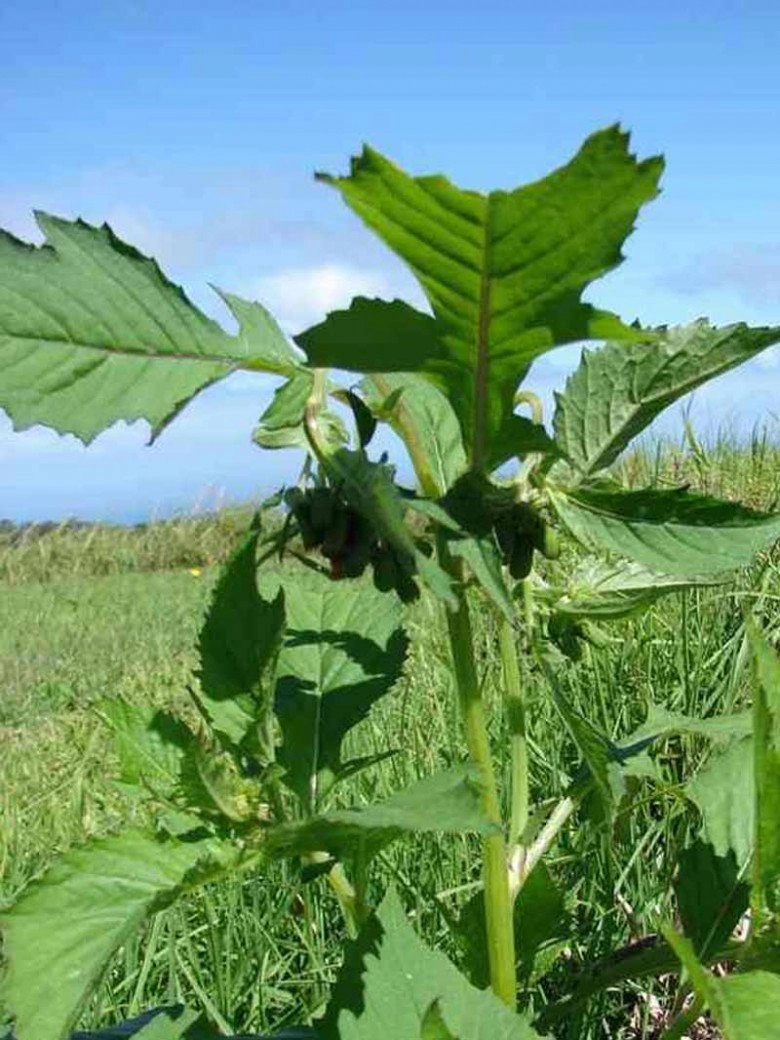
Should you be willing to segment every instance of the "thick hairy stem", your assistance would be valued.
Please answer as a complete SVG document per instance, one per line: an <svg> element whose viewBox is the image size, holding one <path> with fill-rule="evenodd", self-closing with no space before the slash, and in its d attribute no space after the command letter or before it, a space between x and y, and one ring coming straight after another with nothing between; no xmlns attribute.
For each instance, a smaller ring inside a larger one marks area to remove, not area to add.
<svg viewBox="0 0 780 1040"><path fill-rule="evenodd" d="M495 824L498 832L483 840L483 871L487 945L492 989L499 998L514 1009L516 1003L515 948L508 874L507 849L503 833L502 819L488 737L484 708L476 669L472 627L464 590L461 585L458 611L446 613L458 696L469 754L479 770L482 787L483 811L490 822ZM446 555L446 548L441 546L442 562L457 580L462 580L459 563Z"/></svg>

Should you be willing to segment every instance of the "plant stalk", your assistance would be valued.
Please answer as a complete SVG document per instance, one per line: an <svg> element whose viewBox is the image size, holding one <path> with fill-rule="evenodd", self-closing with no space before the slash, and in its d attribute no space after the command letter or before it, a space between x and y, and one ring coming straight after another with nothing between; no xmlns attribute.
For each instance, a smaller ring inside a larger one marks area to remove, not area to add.
<svg viewBox="0 0 780 1040"><path fill-rule="evenodd" d="M503 673L507 715L510 733L511 749L510 822L508 838L510 846L520 846L528 823L529 815L529 769L525 706L514 629L507 619L503 619L500 626L499 639Z"/></svg>
<svg viewBox="0 0 780 1040"><path fill-rule="evenodd" d="M460 584L458 610L446 614L454 666L455 680L468 750L480 773L483 811L490 822L496 825L498 832L483 839L483 872L487 946L492 990L497 997L514 1010L516 1003L515 945L509 883L506 842L503 833L502 819L474 653L473 633L459 563L447 555L445 545L440 545L440 551L443 563Z"/></svg>

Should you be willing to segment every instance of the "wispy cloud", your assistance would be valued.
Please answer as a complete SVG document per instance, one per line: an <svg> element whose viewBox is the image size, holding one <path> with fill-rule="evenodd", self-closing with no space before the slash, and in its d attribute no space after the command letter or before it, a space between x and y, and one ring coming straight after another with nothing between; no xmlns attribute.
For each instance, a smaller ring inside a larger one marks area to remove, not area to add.
<svg viewBox="0 0 780 1040"><path fill-rule="evenodd" d="M734 246L731 250L711 253L662 277L660 281L664 288L683 295L694 295L705 291L716 290L731 293L749 305L764 306L780 303L780 246L767 244Z"/></svg>

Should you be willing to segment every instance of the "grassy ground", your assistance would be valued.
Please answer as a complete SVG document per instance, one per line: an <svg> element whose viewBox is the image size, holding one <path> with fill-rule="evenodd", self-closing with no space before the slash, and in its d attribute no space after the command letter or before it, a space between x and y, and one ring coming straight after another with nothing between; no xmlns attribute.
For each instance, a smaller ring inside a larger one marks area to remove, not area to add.
<svg viewBox="0 0 780 1040"><path fill-rule="evenodd" d="M219 561L234 543L241 518L231 513L187 529L185 522L134 531L100 528L3 535L0 562L0 898L10 898L63 848L114 826L131 810L111 781L111 757L93 705L105 696L181 704L193 663L192 644ZM309 886L302 902L295 876L280 866L270 877L254 877L217 887L158 917L145 934L122 951L88 1015L90 1022L116 1021L151 1005L182 999L203 1005L226 1030L263 1030L306 1020L319 1010L338 962L341 928L332 899L324 888ZM643 721L650 702L692 714L716 714L743 704L749 694L740 621L742 603L750 601L771 630L780 588L777 559L767 558L732 589L700 591L670 598L639 620L620 623L614 644L590 655L565 678L569 696L585 714L616 738ZM576 923L577 940L559 956L560 977L616 943L653 931L669 907L675 851L696 822L673 783L705 752L702 746L685 741L672 747L667 759L668 795L622 818L614 836L572 825L555 848L549 862ZM352 798L377 798L462 756L443 624L435 605L423 599L408 615L414 649L404 678L353 737L361 753L400 747L399 754L353 781ZM379 866L376 892L390 879L399 888L428 940L459 956L446 924L476 886L477 867L471 839L397 844ZM624 480L638 485L682 481L765 508L778 500L780 453L758 440L746 451L724 442L707 451L694 442L630 459L623 467ZM558 792L578 762L537 676L525 675L530 704L533 793L536 802ZM586 1016L558 1032L565 1039L652 1037L652 997L665 998L662 983L646 983L593 1002ZM496 747L504 745L496 632L487 612L479 611L478 636Z"/></svg>

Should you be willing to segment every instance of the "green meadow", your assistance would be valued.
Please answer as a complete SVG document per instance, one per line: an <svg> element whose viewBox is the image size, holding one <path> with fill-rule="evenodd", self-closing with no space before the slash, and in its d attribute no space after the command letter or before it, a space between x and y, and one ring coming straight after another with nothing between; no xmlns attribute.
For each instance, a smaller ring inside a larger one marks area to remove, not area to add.
<svg viewBox="0 0 780 1040"><path fill-rule="evenodd" d="M234 547L250 513L238 510L129 528L103 526L5 527L0 534L0 899L9 901L62 851L145 811L114 779L115 763L99 704L108 697L159 704L185 715L192 710L188 692L195 660L193 645L220 562ZM297 868L284 864L210 888L162 914L119 953L87 1015L86 1024L109 1024L155 1005L179 1001L201 1006L226 1033L260 1032L310 1020L321 1011L339 962L344 927L332 894L320 879L302 888ZM741 611L747 602L771 638L777 634L780 597L780 553L773 549L731 586L692 590L666 598L642 616L612 625L606 646L586 649L584 660L563 679L571 702L615 740L641 725L651 704L701 718L745 707L749 699L749 672ZM618 946L652 935L670 908L676 854L698 825L695 810L681 795L680 782L708 752L708 745L694 738L669 739L659 760L666 784L644 800L641 790L611 832L576 826L565 828L547 863L565 899L576 942L548 942L544 956L554 968L536 997L547 1003L581 965ZM350 737L355 753L396 752L346 785L342 797L351 802L373 801L464 757L445 628L440 607L425 595L407 614L412 650L402 680ZM375 885L394 883L424 937L462 965L468 956L450 928L460 908L479 885L478 841L468 836L398 842L382 855ZM757 435L745 446L726 436L707 449L689 435L683 445L660 444L629 456L619 469L626 484L640 486L685 482L713 494L770 509L780 497L780 452L768 437ZM653 1038L676 987L671 964L668 976L616 984L554 1029L560 1038ZM527 669L533 803L541 806L579 766L578 752L561 726L538 674ZM493 737L504 780L508 774L508 750L504 757L497 624L485 603L475 613Z"/></svg>

